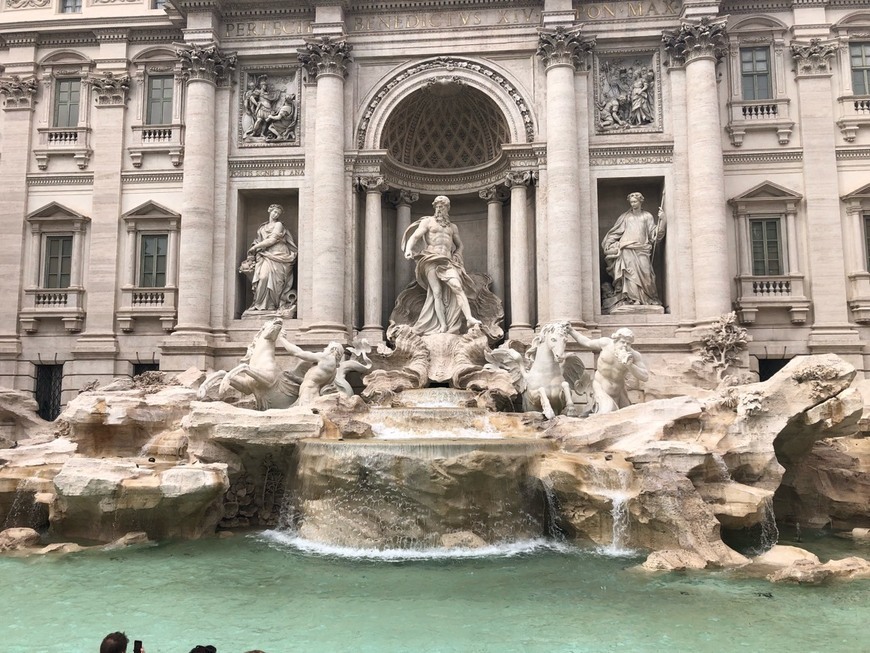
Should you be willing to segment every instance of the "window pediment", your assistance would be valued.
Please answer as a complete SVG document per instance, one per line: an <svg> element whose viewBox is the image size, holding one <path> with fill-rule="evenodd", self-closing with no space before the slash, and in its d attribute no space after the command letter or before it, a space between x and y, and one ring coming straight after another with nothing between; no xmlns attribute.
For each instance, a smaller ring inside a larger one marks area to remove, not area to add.
<svg viewBox="0 0 870 653"><path fill-rule="evenodd" d="M51 202L43 207L34 211L27 215L26 220L32 224L41 226L43 229L53 225L62 228L70 228L71 226L80 225L89 222L90 218L67 207L57 202Z"/></svg>
<svg viewBox="0 0 870 653"><path fill-rule="evenodd" d="M778 210L782 212L794 212L798 203L803 199L802 195L772 182L764 182L729 200L729 202L739 213Z"/></svg>
<svg viewBox="0 0 870 653"><path fill-rule="evenodd" d="M149 218L168 218L181 219L180 214L156 202L150 200L125 213L121 216L123 220Z"/></svg>

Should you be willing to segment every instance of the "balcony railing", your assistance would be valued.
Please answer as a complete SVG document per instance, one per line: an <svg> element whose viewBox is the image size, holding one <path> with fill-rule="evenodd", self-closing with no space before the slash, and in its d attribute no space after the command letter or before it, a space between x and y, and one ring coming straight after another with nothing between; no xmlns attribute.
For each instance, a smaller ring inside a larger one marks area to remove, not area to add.
<svg viewBox="0 0 870 653"><path fill-rule="evenodd" d="M91 128L78 126L80 127L50 128L38 128L39 140L38 146L34 150L38 168L46 171L49 161L52 156L67 155L72 155L79 169L86 169L92 152L89 144Z"/></svg>
<svg viewBox="0 0 870 653"><path fill-rule="evenodd" d="M749 324L754 323L759 310L774 309L785 309L789 311L791 321L796 324L801 324L806 321L810 305L809 299L805 296L804 285L804 277L799 275L756 276L750 275L737 276L738 296L736 304L741 322Z"/></svg>
<svg viewBox="0 0 870 653"><path fill-rule="evenodd" d="M43 289L39 288L25 289L25 295L22 309L19 315L19 322L26 333L37 333L40 320L59 319L69 332L77 332L81 330L85 315L84 304L85 291L81 288Z"/></svg>
<svg viewBox="0 0 870 653"><path fill-rule="evenodd" d="M729 121L726 128L735 147L741 146L747 133L753 131L775 131L781 145L788 145L794 126L794 122L789 115L789 106L790 102L787 98L777 99L729 102Z"/></svg>
<svg viewBox="0 0 870 653"><path fill-rule="evenodd" d="M157 318L161 323L163 329L168 332L174 328L177 314L177 288L156 288L124 287L122 291L122 302L117 314L118 323L122 331L129 332L133 331L136 318Z"/></svg>
<svg viewBox="0 0 870 653"><path fill-rule="evenodd" d="M841 116L837 123L840 129L844 139L849 143L854 141L860 128L870 126L870 96L845 96L839 98L840 112Z"/></svg>
<svg viewBox="0 0 870 653"><path fill-rule="evenodd" d="M133 135L132 143L128 149L134 167L141 168L143 156L147 153L167 153L171 163L175 168L181 165L183 158L183 145L184 127L178 123L170 125L138 125L132 127Z"/></svg>

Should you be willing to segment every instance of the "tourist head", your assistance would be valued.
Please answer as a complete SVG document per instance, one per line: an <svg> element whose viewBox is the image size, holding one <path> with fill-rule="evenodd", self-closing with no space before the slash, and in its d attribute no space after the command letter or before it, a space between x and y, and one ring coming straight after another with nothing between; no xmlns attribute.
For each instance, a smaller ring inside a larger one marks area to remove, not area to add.
<svg viewBox="0 0 870 653"><path fill-rule="evenodd" d="M217 649L212 645L196 645L189 653L216 653Z"/></svg>
<svg viewBox="0 0 870 653"><path fill-rule="evenodd" d="M125 634L121 632L114 632L105 636L100 647L100 653L126 653L129 640Z"/></svg>
<svg viewBox="0 0 870 653"><path fill-rule="evenodd" d="M627 198L632 207L639 206L644 202L644 196L639 192L633 192L628 195Z"/></svg>

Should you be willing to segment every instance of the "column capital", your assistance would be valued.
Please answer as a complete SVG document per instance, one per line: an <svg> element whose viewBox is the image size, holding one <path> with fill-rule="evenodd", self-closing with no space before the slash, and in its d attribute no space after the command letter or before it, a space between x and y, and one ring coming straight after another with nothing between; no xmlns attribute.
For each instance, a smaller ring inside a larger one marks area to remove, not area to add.
<svg viewBox="0 0 870 653"><path fill-rule="evenodd" d="M181 62L184 76L189 80L202 80L216 84L225 81L234 71L236 64L236 55L221 51L216 44L202 45L190 43L176 49L177 56Z"/></svg>
<svg viewBox="0 0 870 653"><path fill-rule="evenodd" d="M712 58L718 61L724 54L726 50L726 25L727 17L715 18L703 17L697 22L683 21L677 30L664 32L662 39L665 49L676 63L684 62L688 63L699 58Z"/></svg>
<svg viewBox="0 0 870 653"><path fill-rule="evenodd" d="M823 41L818 38L813 38L807 43L792 42L790 46L791 53L795 63L795 75L797 79L813 76L830 76L832 73L830 65L830 61L836 53L840 45L838 41Z"/></svg>
<svg viewBox="0 0 870 653"><path fill-rule="evenodd" d="M538 174L536 171L528 170L509 171L505 178L504 184L509 188L521 186L528 187L534 183L538 179Z"/></svg>
<svg viewBox="0 0 870 653"><path fill-rule="evenodd" d="M539 29L539 39L538 48L536 53L542 60L547 69L556 66L570 66L576 70L582 69L585 63L585 59L595 44L595 38L581 40L581 29L577 27L569 29L563 26L559 26L552 29Z"/></svg>
<svg viewBox="0 0 870 653"><path fill-rule="evenodd" d="M112 71L106 71L100 76L90 76L91 85L96 97L96 105L100 107L114 106L124 107L126 104L131 81L130 77L126 75L116 76Z"/></svg>
<svg viewBox="0 0 870 653"><path fill-rule="evenodd" d="M493 186L479 191L478 196L489 203L495 203L502 204L507 198L503 188L500 186Z"/></svg>
<svg viewBox="0 0 870 653"><path fill-rule="evenodd" d="M337 38L329 36L322 36L314 38L306 39L306 46L297 50L299 60L307 70L310 76L316 78L320 76L330 75L337 76L343 79L347 74L348 70L347 66L353 60L350 54L352 47L344 38Z"/></svg>
<svg viewBox="0 0 870 653"><path fill-rule="evenodd" d="M23 79L17 75L13 75L6 79L0 80L0 95L4 95L4 110L10 110L33 109L34 99L38 89L38 83L35 77Z"/></svg>
<svg viewBox="0 0 870 653"><path fill-rule="evenodd" d="M399 189L390 194L389 201L396 207L403 205L409 206L419 200L419 193L403 189Z"/></svg>
<svg viewBox="0 0 870 653"><path fill-rule="evenodd" d="M357 177L356 183L360 189L368 193L381 193L388 189L383 176L377 175L370 176L363 176Z"/></svg>

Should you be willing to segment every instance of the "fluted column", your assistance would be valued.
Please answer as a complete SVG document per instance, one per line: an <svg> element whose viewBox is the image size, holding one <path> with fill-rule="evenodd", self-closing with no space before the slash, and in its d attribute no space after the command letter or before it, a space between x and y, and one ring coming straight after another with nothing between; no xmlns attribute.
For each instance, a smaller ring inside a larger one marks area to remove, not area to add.
<svg viewBox="0 0 870 653"><path fill-rule="evenodd" d="M504 303L505 297L504 287L505 279L504 233L503 220L503 203L505 198L503 192L496 186L479 191L479 197L487 201L487 274L492 278L492 290Z"/></svg>
<svg viewBox="0 0 870 653"><path fill-rule="evenodd" d="M686 128L688 145L689 213L685 218L691 225L693 271L696 312L698 322L709 322L731 310L731 286L729 268L727 235L728 223L724 184L724 168L721 147L721 132L716 73L717 62L725 49L725 19L702 18L699 22L683 22L678 30L665 34L663 40L672 57L685 61L687 95Z"/></svg>
<svg viewBox="0 0 870 653"><path fill-rule="evenodd" d="M215 202L213 188L215 151L215 99L217 82L232 72L235 66L235 56L225 54L216 47L191 44L177 51L187 78L184 118L185 128L185 150L181 234L179 250L179 295L177 335L210 332L212 276L212 262Z"/></svg>
<svg viewBox="0 0 870 653"><path fill-rule="evenodd" d="M593 40L581 41L579 28L570 30L562 27L540 32L538 55L543 61L546 71L546 95L548 194L547 212L548 232L549 319L582 322L581 259L582 244L580 217L580 182L577 163L579 154L578 139L577 110L575 95L574 74L594 44Z"/></svg>
<svg viewBox="0 0 870 653"><path fill-rule="evenodd" d="M532 330L530 311L530 299L531 277L529 231L527 209L527 190L533 180L534 173L530 171L512 171L506 176L505 184L510 190L510 284L511 288L510 337L518 339L531 334Z"/></svg>
<svg viewBox="0 0 870 653"><path fill-rule="evenodd" d="M402 242L403 237L411 222L411 205L419 199L419 193L401 189L390 200L395 204L397 213L396 218L395 269L396 296L410 284L414 275L414 263L404 257Z"/></svg>
<svg viewBox="0 0 870 653"><path fill-rule="evenodd" d="M365 192L364 260L363 317L363 336L371 340L383 340L382 316L383 310L383 250L382 193L387 187L382 176L359 177L357 182L360 189Z"/></svg>
<svg viewBox="0 0 870 653"><path fill-rule="evenodd" d="M351 46L343 40L327 36L307 40L306 47L299 50L299 58L311 76L316 78L317 111L315 117L313 182L314 192L312 209L318 220L316 237L312 242L312 255L315 262L312 277L312 293L311 314L308 324L309 330L327 334L343 334L347 332L345 321L345 283L348 270L346 239L344 148L344 82L350 57Z"/></svg>

